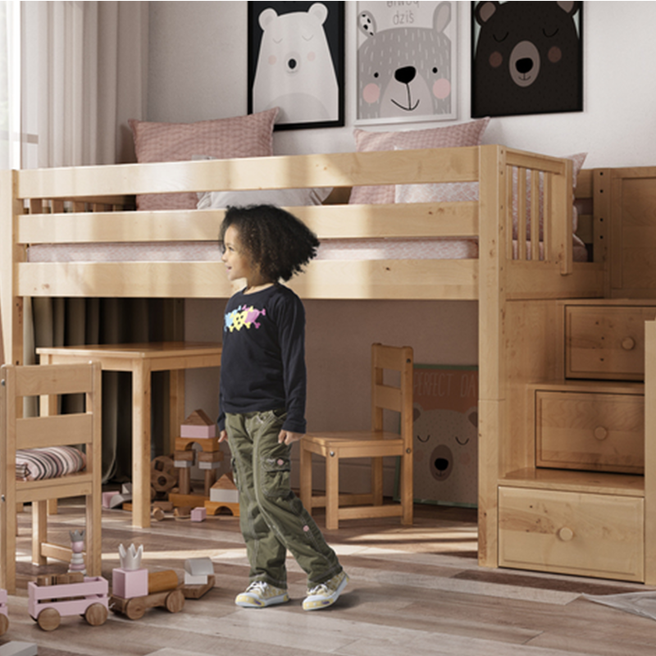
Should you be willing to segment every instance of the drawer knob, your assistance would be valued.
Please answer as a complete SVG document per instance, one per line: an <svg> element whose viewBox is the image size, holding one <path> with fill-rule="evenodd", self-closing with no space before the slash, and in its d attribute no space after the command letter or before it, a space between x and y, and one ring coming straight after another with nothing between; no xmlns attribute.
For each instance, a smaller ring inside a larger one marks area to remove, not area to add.
<svg viewBox="0 0 656 656"><path fill-rule="evenodd" d="M561 540L566 542L572 540L574 536L574 532L570 528L566 527L561 527L558 532L558 536Z"/></svg>
<svg viewBox="0 0 656 656"><path fill-rule="evenodd" d="M601 426L597 426L594 430L593 433L595 438L600 441L605 440L608 435L608 431L605 427Z"/></svg>
<svg viewBox="0 0 656 656"><path fill-rule="evenodd" d="M634 339L631 337L627 337L622 340L621 345L624 350L629 351L634 349L636 344Z"/></svg>

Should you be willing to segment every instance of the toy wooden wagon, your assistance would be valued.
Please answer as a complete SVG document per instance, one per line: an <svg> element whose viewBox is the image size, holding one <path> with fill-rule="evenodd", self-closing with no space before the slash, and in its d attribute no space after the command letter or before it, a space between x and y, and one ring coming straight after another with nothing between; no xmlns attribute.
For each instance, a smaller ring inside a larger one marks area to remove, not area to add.
<svg viewBox="0 0 656 656"><path fill-rule="evenodd" d="M34 582L28 582L28 611L30 615L37 623L41 629L48 631L54 630L59 626L62 616L77 615L82 615L90 625L95 626L104 624L108 616L108 581L102 577L83 577L83 581L78 582L49 584L45 581L40 581L41 585Z"/></svg>

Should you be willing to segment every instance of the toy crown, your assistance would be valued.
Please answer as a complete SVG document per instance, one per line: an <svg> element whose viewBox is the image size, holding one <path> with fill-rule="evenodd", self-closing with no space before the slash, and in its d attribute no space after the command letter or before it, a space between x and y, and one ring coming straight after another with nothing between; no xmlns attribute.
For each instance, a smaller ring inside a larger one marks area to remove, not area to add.
<svg viewBox="0 0 656 656"><path fill-rule="evenodd" d="M78 542L82 542L84 539L85 530L73 530L69 532L70 538L73 543Z"/></svg>
<svg viewBox="0 0 656 656"><path fill-rule="evenodd" d="M136 570L141 568L141 560L143 552L143 545L139 546L138 551L132 543L127 552L121 543L119 546L119 552L121 568L125 570Z"/></svg>

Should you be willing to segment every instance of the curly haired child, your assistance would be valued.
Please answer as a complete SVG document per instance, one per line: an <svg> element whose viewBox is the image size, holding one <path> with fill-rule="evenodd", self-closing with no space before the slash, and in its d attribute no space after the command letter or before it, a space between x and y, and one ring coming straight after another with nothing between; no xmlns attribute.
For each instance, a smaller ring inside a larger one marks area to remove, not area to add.
<svg viewBox="0 0 656 656"><path fill-rule="evenodd" d="M298 296L278 281L287 281L315 256L320 241L305 225L290 213L269 204L228 208L220 230L219 240L229 281L245 279L247 285L229 299L225 312L221 373L219 429L221 441L228 439L231 451L233 470L240 497L240 526L246 545L250 568L250 586L234 600L241 607L265 607L289 601L285 560L288 549L308 576L308 592L302 606L306 610L322 609L333 604L346 586L348 577L315 523L290 487L290 446L305 434L306 373L304 352L305 330L304 308Z"/></svg>

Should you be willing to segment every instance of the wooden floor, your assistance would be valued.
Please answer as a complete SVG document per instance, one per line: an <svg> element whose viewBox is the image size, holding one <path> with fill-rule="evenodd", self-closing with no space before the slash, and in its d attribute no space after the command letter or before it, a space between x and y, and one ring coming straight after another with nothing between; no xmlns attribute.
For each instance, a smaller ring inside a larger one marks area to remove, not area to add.
<svg viewBox="0 0 656 656"><path fill-rule="evenodd" d="M127 655L188 656L229 654L233 656L296 656L312 654L368 655L547 656L582 654L601 656L653 655L656 644L656 621L585 600L580 594L611 594L646 590L642 585L508 570L481 569L477 566L475 511L422 505L416 507L416 525L402 529L396 520L347 521L339 530L325 533L352 579L344 594L331 609L304 613L300 605L305 591L305 576L292 559L289 563L291 603L269 609L242 609L234 606L234 596L246 587L248 568L237 520L229 516L213 517L202 523L168 519L144 530L132 528L128 512L103 510L103 574L111 581L112 569L118 566L118 544L144 544L143 565L151 570L175 569L182 580L185 558L210 556L215 565L216 587L200 600L188 600L180 614L152 608L137 622L113 613L101 627L91 627L80 617L66 617L55 632L43 632L27 614L26 583L38 570L29 564L30 513L20 515L19 591L9 601L9 629L0 642L23 641L37 643L39 656L90 655ZM51 535L67 542L69 529L81 524L80 507L66 506L55 519ZM63 571L66 567L53 563L49 571ZM323 516L317 515L319 525L323 528Z"/></svg>

